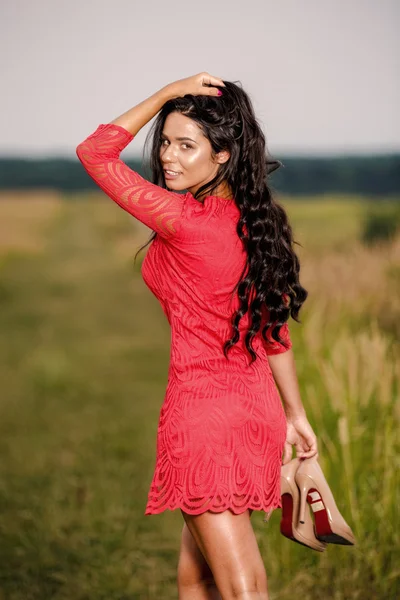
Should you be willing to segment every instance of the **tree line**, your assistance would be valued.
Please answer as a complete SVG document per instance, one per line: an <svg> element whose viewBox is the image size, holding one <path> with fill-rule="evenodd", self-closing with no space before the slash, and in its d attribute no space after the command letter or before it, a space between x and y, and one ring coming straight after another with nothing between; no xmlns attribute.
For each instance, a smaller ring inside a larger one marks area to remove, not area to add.
<svg viewBox="0 0 400 600"><path fill-rule="evenodd" d="M370 196L396 196L400 194L400 154L362 156L316 157L287 156L278 158L282 164L281 168L271 174L269 179L272 189L284 194L293 195L302 195L330 193L346 193ZM98 189L77 159L59 158L5 158L0 158L0 189L22 189L48 188L66 192L73 192ZM150 171L139 159L124 160L125 163L144 177L150 180Z"/></svg>

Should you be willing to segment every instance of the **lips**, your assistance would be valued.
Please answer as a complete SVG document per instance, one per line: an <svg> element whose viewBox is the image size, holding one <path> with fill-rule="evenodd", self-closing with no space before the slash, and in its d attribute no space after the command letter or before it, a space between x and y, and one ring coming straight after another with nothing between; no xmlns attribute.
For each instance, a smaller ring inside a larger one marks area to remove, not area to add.
<svg viewBox="0 0 400 600"><path fill-rule="evenodd" d="M180 176L181 172L168 169L164 169L164 176L166 180L172 180L176 179Z"/></svg>
<svg viewBox="0 0 400 600"><path fill-rule="evenodd" d="M164 173L165 172L171 175L176 175L180 174L180 172L172 169L164 169Z"/></svg>

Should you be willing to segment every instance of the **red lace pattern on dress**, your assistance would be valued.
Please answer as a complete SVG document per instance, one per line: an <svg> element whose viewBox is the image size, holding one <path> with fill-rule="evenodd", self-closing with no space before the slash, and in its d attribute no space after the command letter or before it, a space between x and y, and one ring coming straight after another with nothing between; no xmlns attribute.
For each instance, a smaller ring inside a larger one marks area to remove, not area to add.
<svg viewBox="0 0 400 600"><path fill-rule="evenodd" d="M281 328L280 336L288 342L288 348L273 341L269 344L258 334L251 343L259 358L252 364L244 343L244 335L249 323L247 314L239 323L240 341L229 351L227 360L222 351L223 342L231 337L230 319L238 304L237 294L231 294L247 258L236 230L239 211L234 202L211 195L201 204L189 193L175 194L148 182L119 159L120 153L134 137L123 128L112 124L102 125L77 147L77 154L88 173L110 198L133 216L160 234L149 246L142 264L142 275L146 284L159 301L171 327L171 347L167 386L158 424L156 459L145 515L179 508L193 515L208 511L219 512L229 509L237 514L249 508L268 512L281 505L280 486L281 457L286 436L286 418L266 355L286 352L292 346L287 323Z"/></svg>
<svg viewBox="0 0 400 600"><path fill-rule="evenodd" d="M179 223L183 205L183 195L168 191L156 185L149 182L127 166L119 157L122 150L132 141L134 136L123 128L114 124L101 124L87 139L77 146L76 152L79 159L88 173L101 189L115 202L130 214L165 238L175 235Z"/></svg>

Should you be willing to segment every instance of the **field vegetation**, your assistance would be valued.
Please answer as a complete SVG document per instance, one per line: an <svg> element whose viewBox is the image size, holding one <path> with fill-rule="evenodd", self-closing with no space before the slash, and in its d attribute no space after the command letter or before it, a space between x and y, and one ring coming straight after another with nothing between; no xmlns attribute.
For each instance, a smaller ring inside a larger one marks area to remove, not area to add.
<svg viewBox="0 0 400 600"><path fill-rule="evenodd" d="M145 518L144 509L154 465L157 422L167 380L170 332L161 308L139 275L142 252L134 266L132 257L151 232L99 193L64 195L39 191L32 193L3 193L0 199L0 600L171 600L177 598L175 578L182 518L178 511ZM322 555L282 537L279 531L280 510L274 512L268 524L262 522L263 513L254 512L252 519L268 573L272 600L288 600L298 596L305 600L394 600L399 597L400 561L399 485L400 277L400 227L381 225L397 218L395 203L380 201L376 220L370 203L360 197L325 196L312 198L281 198L291 218L301 264L301 282L310 293L301 313L302 324L290 323L298 374L304 403L319 440L320 462L342 513L352 527L358 541L356 548L330 545Z"/></svg>

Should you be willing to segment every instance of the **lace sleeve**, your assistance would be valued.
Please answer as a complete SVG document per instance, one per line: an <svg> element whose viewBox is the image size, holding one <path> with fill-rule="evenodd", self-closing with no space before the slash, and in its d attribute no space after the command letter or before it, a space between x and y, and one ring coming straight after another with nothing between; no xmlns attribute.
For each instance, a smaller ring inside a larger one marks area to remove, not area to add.
<svg viewBox="0 0 400 600"><path fill-rule="evenodd" d="M292 348L292 341L291 341L289 328L287 322L281 327L279 334L281 338L284 340L287 345L287 347L277 342L267 333L268 340L271 340L271 343L265 341L263 337L261 336L265 350L267 355L279 354L287 351Z"/></svg>
<svg viewBox="0 0 400 600"><path fill-rule="evenodd" d="M177 193L168 191L148 181L127 166L119 157L123 149L133 140L134 136L122 126L111 124L100 124L96 130L77 146L76 154L89 175L106 194L122 208L144 224L166 238L174 236L179 229L183 207L183 196Z"/></svg>
<svg viewBox="0 0 400 600"><path fill-rule="evenodd" d="M272 338L271 334L272 326L266 331L267 342L260 333L262 341L264 347L267 355L279 354L287 351L292 348L292 344L288 322L285 322L281 328L279 334L282 339L285 342L286 346L277 342ZM263 307L263 311L264 320L266 317L266 309L267 308ZM266 325L264 321L262 326Z"/></svg>

